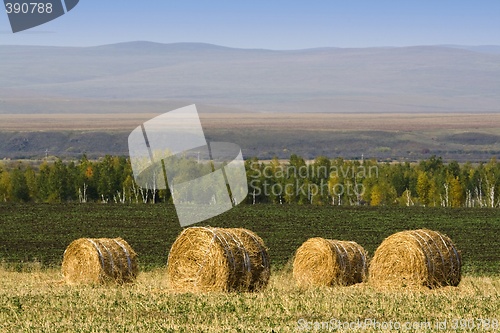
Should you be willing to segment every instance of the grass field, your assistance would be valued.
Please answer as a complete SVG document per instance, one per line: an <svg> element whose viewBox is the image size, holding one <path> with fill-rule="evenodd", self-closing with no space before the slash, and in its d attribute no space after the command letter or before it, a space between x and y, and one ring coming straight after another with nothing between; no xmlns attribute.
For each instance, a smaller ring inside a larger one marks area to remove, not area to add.
<svg viewBox="0 0 500 333"><path fill-rule="evenodd" d="M177 222L173 206L157 205L78 204L64 205L14 205L0 204L0 332L300 332L357 331L376 332L391 325L416 325L419 329L405 330L415 332L436 332L438 324L447 329L442 332L499 331L497 323L500 318L500 255L499 251L500 211L492 209L457 209L288 206L284 205L243 205L208 221L205 225L248 228L258 233L265 241L272 259L272 275L269 287L262 293L243 293L196 295L171 293L165 281L165 266L169 247L181 229ZM462 252L464 263L464 278L458 288L444 288L439 290L399 291L377 290L365 285L341 288L319 288L303 291L294 286L290 270L290 260L296 248L309 237L318 236L356 241L372 254L383 239L395 231L424 227L441 231L450 236ZM137 283L121 286L68 286L61 282L60 264L65 246L78 237L119 237L126 239L139 255L141 270ZM338 321L358 326L358 330L338 329Z"/></svg>

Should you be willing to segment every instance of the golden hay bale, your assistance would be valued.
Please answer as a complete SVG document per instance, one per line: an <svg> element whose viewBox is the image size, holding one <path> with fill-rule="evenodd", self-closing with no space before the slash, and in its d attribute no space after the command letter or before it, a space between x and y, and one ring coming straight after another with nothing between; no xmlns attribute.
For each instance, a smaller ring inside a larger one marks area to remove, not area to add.
<svg viewBox="0 0 500 333"><path fill-rule="evenodd" d="M62 265L62 273L65 280L69 283L95 283L114 282L121 283L134 281L138 273L137 255L125 240L118 238L111 239L105 238L94 239L88 238L82 238L74 241L68 246L64 253Z"/></svg>
<svg viewBox="0 0 500 333"><path fill-rule="evenodd" d="M243 243L249 259L251 270L250 268L251 276L248 288L249 291L256 291L266 288L270 275L270 260L269 255L262 239L254 233L246 229L240 228L230 229Z"/></svg>
<svg viewBox="0 0 500 333"><path fill-rule="evenodd" d="M367 273L368 261L367 253L357 242L347 241L331 240L317 237L309 239L305 242L297 249L293 263L293 275L297 285L301 287L316 286L333 286L337 285L346 286L362 282L365 278Z"/></svg>
<svg viewBox="0 0 500 333"><path fill-rule="evenodd" d="M269 255L262 239L252 232L245 229L200 227L192 227L184 230L177 238L170 249L167 267L167 277L170 287L177 292L241 291L257 291L266 287L270 276L270 266Z"/></svg>
<svg viewBox="0 0 500 333"><path fill-rule="evenodd" d="M461 254L449 237L438 232L426 229L418 229L420 230L404 231L393 234L384 240L375 252L369 271L369 280L372 285L386 287L418 287L425 286L431 288L446 286L457 286L461 279Z"/></svg>

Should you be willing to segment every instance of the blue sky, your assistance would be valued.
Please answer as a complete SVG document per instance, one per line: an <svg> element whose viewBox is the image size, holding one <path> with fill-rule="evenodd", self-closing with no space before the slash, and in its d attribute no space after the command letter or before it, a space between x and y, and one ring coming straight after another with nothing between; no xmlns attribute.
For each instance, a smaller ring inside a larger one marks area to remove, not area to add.
<svg viewBox="0 0 500 333"><path fill-rule="evenodd" d="M88 46L130 41L143 40L165 43L180 42L203 42L233 47L277 49L297 49L319 47L359 47L451 44L472 45L500 45L500 1L421 0L417 1L378 0L310 1L254 0L250 1L224 0L132 1L128 0L116 1L80 0L78 6L67 14L53 21L25 32L12 34L6 12L0 12L0 45L35 45Z"/></svg>

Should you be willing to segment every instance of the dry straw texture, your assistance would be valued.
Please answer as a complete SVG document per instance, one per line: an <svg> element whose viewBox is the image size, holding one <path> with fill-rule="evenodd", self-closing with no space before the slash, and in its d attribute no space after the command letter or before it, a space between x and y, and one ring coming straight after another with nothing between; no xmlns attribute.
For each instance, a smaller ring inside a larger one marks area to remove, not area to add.
<svg viewBox="0 0 500 333"><path fill-rule="evenodd" d="M425 229L398 232L385 239L376 251L370 266L369 279L371 284L384 287L426 287L433 288L445 286L457 286L461 279L461 254L449 237L438 232Z"/></svg>
<svg viewBox="0 0 500 333"><path fill-rule="evenodd" d="M118 238L111 239L105 238L94 239L88 238L82 238L74 241L68 246L64 253L62 265L62 273L65 280L69 283L95 283L114 282L121 283L134 281L138 273L137 255L125 240Z"/></svg>
<svg viewBox="0 0 500 333"><path fill-rule="evenodd" d="M169 255L167 269L167 278L171 289L178 292L242 291L258 291L266 287L270 277L270 264L268 252L262 239L254 233L246 229L199 227L192 227L184 230L178 237L172 246Z"/></svg>
<svg viewBox="0 0 500 333"><path fill-rule="evenodd" d="M293 263L293 275L297 285L301 287L318 286L347 286L362 282L366 276L367 272L368 260L367 252L357 243L349 241L342 241L319 238L311 238L305 242L297 249Z"/></svg>

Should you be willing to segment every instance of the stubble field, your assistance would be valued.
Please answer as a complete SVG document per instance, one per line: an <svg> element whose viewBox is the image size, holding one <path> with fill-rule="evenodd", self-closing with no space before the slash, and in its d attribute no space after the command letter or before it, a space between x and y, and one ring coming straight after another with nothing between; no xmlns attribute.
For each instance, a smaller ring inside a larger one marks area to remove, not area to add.
<svg viewBox="0 0 500 333"><path fill-rule="evenodd" d="M495 332L499 331L500 295L500 279L491 277L466 277L458 287L432 291L396 291L378 290L362 285L339 288L320 288L301 290L295 287L288 271L274 273L267 289L261 293L245 293L177 294L170 292L165 282L163 268L142 273L134 285L116 286L69 286L56 282L61 278L58 270L40 270L33 267L31 272L15 272L8 270L0 269L0 331L7 332L214 332L364 332L397 331L418 332Z"/></svg>
<svg viewBox="0 0 500 333"><path fill-rule="evenodd" d="M0 261L0 331L4 332L274 332L367 332L392 331L433 332L497 331L500 309L500 257L499 253L500 211L493 209L471 209L393 208L267 205L242 205L203 224L225 227L246 227L258 233L269 247L272 263L272 276L268 288L260 293L175 294L170 290L165 278L165 266L169 248L181 229L177 223L173 206L157 205L84 204L56 205L2 205L0 209ZM335 239L355 240L372 254L384 238L397 231L422 227L442 231L451 237L462 252L464 261L463 279L459 287L434 290L380 290L364 284L349 287L298 289L293 282L290 265L294 251L307 238L317 236ZM62 282L60 264L65 247L76 237L115 237L122 236L138 252L141 272L136 283L128 285L107 285L69 286Z"/></svg>

